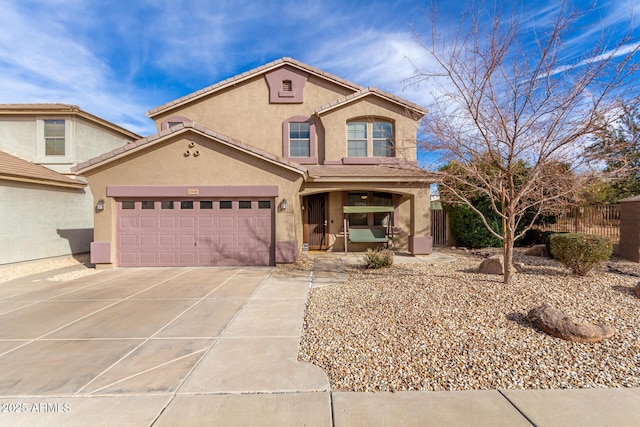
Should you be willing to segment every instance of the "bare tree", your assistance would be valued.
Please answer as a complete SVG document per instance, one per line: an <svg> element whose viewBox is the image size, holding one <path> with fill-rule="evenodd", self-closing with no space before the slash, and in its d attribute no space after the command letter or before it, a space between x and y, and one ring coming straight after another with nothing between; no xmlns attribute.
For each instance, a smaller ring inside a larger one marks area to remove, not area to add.
<svg viewBox="0 0 640 427"><path fill-rule="evenodd" d="M582 186L599 165L597 156L585 149L589 143L589 135L618 117L617 101L626 79L635 68L634 56L640 44L630 44L626 38L611 45L603 38L592 45L593 49L571 63L563 59L563 43L582 15L563 1L555 12L545 16L547 23L541 33L514 8L506 13L501 9L475 5L473 10L463 15L454 31L442 30L435 5L427 12L431 31L425 38L415 31L417 38L436 66L436 71L416 69L416 74L410 83L419 84L426 79L435 91L435 99L422 125L420 143L424 150L440 153L455 166L442 173L440 185L460 203L466 204L480 215L486 227L503 242L505 258L504 282L510 284L514 241L532 227L537 218L552 209L557 201L565 199ZM503 223L502 234L493 230L471 200L479 195L486 196ZM522 225L526 213L527 223Z"/></svg>

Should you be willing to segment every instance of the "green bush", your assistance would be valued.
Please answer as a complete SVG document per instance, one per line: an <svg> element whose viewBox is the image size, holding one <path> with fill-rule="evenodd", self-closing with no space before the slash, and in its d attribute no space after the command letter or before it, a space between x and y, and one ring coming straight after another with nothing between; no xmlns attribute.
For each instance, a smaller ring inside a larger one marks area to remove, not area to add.
<svg viewBox="0 0 640 427"><path fill-rule="evenodd" d="M551 252L554 258L559 260L575 274L582 276L586 275L589 271L599 266L603 263L608 260L612 253L612 244L609 238L601 236L578 233L559 233L551 235L549 239Z"/></svg>
<svg viewBox="0 0 640 427"><path fill-rule="evenodd" d="M515 246L522 247L528 247L537 244L540 240L541 236L543 232L541 230L533 228L535 229L530 229L526 231L524 236L520 239L516 240Z"/></svg>
<svg viewBox="0 0 640 427"><path fill-rule="evenodd" d="M393 264L394 254L392 250L384 248L378 248L374 250L368 249L365 255L365 259L364 263L365 267L377 269L390 266Z"/></svg>
<svg viewBox="0 0 640 427"><path fill-rule="evenodd" d="M455 237L458 245L473 249L491 247L499 247L502 245L501 240L494 236L485 226L480 216L468 206L464 205L447 205L446 208L452 233ZM489 200L485 198L478 198L473 200L474 206L484 213L485 217L494 230L500 234L501 232L501 221L497 214L492 211Z"/></svg>

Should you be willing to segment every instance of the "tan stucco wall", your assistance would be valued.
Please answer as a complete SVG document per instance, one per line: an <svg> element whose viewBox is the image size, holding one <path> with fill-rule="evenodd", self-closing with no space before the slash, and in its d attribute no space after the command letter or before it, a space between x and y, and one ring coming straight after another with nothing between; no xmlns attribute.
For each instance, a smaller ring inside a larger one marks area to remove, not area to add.
<svg viewBox="0 0 640 427"><path fill-rule="evenodd" d="M347 104L343 107L339 107L322 114L321 118L325 131L326 146L325 153L327 160L340 160L347 155L347 134L346 123L351 120L360 118L364 119L383 118L390 119L394 124L396 156L409 161L416 161L416 135L418 123L407 115L404 109L397 105L373 96L368 96L360 100ZM370 149L367 156L371 157Z"/></svg>
<svg viewBox="0 0 640 427"><path fill-rule="evenodd" d="M400 228L399 232L394 236L395 249L401 252L409 252L409 236L430 236L430 190L428 186L398 186L381 183L354 183L349 185L337 186L324 186L320 184L306 186L302 194L306 195L315 193L328 192L329 216L328 222L329 230L329 250L336 251L344 251L344 237L342 233L343 221L343 191L376 191L393 193L398 195L398 209L396 219L396 227ZM349 251L362 251L369 247L373 247L377 245L357 244L349 244Z"/></svg>
<svg viewBox="0 0 640 427"><path fill-rule="evenodd" d="M173 116L186 117L210 129L282 157L282 122L294 116L312 116L317 108L350 93L347 89L320 79L311 74L304 88L304 104L269 104L269 89L265 78L261 75L240 83L236 86L222 90L165 114L153 118L159 131L163 121ZM319 138L323 135L319 130Z"/></svg>
<svg viewBox="0 0 640 427"><path fill-rule="evenodd" d="M275 201L276 207L283 198L287 198L288 206L286 211L276 210L275 237L276 241L285 241L294 240L302 237L302 222L298 214L301 210L297 194L302 182L302 175L224 145L197 134L184 134L156 144L111 163L106 167L90 171L86 175L96 200L105 199L105 210L95 214L95 242L112 242L112 261L115 260L116 251L116 201L106 195L106 187L110 185L221 186L279 186L279 196ZM200 151L199 157L185 156L185 150ZM195 142L195 147L188 147L191 141ZM303 243L299 240L298 248Z"/></svg>

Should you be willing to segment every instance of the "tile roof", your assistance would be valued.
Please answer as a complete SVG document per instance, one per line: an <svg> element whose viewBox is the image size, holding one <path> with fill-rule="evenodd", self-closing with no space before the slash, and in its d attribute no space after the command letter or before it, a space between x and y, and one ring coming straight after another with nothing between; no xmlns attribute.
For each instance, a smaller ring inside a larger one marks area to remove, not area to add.
<svg viewBox="0 0 640 427"><path fill-rule="evenodd" d="M363 165L320 165L308 166L308 171L310 180L337 180L356 179L379 180L403 180L430 181L433 179L428 171L407 163L397 163L397 164Z"/></svg>
<svg viewBox="0 0 640 427"><path fill-rule="evenodd" d="M31 115L40 113L45 114L75 114L93 122L112 129L124 135L129 139L137 139L141 136L116 124L87 112L75 105L59 103L27 103L25 104L0 104L0 115L6 114L9 115Z"/></svg>
<svg viewBox="0 0 640 427"><path fill-rule="evenodd" d="M153 135L138 140L134 142L121 147L79 164L70 170L81 173L90 168L96 165L106 163L118 157L122 157L128 152L165 139L171 135L181 133L190 130L217 140L227 145L288 168L293 169L303 174L307 174L307 168L297 163L270 153L222 134L213 131L208 129L203 126L193 122L187 122L171 127Z"/></svg>
<svg viewBox="0 0 640 427"><path fill-rule="evenodd" d="M80 111L79 107L75 105L59 103L26 103L24 104L0 104L0 112L9 111L17 112L20 111L32 111L36 110L49 111L58 111L73 112Z"/></svg>
<svg viewBox="0 0 640 427"><path fill-rule="evenodd" d="M47 185L82 188L87 184L80 181L72 179L64 175L47 168L41 165L32 163L14 156L0 150L0 179L16 181L24 181L37 183Z"/></svg>
<svg viewBox="0 0 640 427"><path fill-rule="evenodd" d="M147 112L147 116L152 117L174 107L202 97L223 88L279 67L283 65L289 65L315 75L319 76L356 91L365 89L364 87L304 63L288 57L284 57L217 83L152 109Z"/></svg>
<svg viewBox="0 0 640 427"><path fill-rule="evenodd" d="M329 103L316 109L315 113L319 115L336 107L347 104L354 101L365 97L369 95L374 95L401 105L414 111L420 114L421 116L427 114L428 110L424 107L374 87L368 87Z"/></svg>

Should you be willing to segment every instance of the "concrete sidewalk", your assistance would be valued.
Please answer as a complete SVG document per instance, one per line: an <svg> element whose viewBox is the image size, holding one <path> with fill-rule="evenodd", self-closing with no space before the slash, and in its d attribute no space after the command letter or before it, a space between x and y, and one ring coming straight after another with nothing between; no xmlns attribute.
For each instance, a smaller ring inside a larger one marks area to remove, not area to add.
<svg viewBox="0 0 640 427"><path fill-rule="evenodd" d="M20 384L0 383L0 425L17 426L97 426L101 425L164 426L454 426L462 425L479 426L636 426L640 417L640 389L529 390L499 390L436 392L361 393L331 392L326 375L318 367L296 360L309 287L348 280L341 256L317 256L314 273L291 271L256 272L255 278L264 277L198 360L191 365L177 387L154 387L168 372L151 370L135 384L148 384L144 387L115 390L108 394L97 392L84 395L76 393L8 394L3 390L20 388ZM197 317L192 317L190 328L198 329L198 321L206 326L215 312L203 312ZM112 274L116 279L126 270L98 273L90 280L99 281ZM80 372L85 368L74 360L67 360L70 369ZM173 288L161 285L153 289L164 297ZM54 390L57 384L38 384L44 390ZM178 362L192 358L193 354L176 355ZM51 365L51 369L68 369L60 365ZM150 270L150 274L167 274L162 271ZM24 370L36 369L24 362ZM157 339L158 345L171 339ZM72 336L82 336L78 328ZM179 280L185 275L177 275L173 280ZM51 338L52 345L61 339ZM143 357L154 358L150 352ZM176 296L176 303L183 300Z"/></svg>

